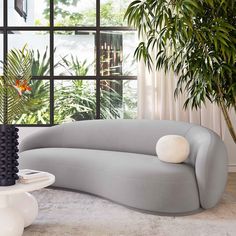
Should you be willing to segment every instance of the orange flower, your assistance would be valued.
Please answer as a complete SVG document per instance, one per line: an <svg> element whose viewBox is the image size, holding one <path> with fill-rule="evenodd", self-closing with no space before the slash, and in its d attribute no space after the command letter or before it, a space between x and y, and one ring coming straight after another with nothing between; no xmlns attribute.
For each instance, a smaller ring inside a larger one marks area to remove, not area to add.
<svg viewBox="0 0 236 236"><path fill-rule="evenodd" d="M16 83L13 87L16 89L19 94L19 96L22 96L23 93L29 91L31 91L32 90L30 86L29 87L26 80L16 80Z"/></svg>

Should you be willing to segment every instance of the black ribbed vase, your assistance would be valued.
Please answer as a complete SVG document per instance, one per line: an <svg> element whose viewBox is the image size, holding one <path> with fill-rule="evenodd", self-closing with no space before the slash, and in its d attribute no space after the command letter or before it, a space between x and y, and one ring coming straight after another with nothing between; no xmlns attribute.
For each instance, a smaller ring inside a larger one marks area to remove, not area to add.
<svg viewBox="0 0 236 236"><path fill-rule="evenodd" d="M19 149L18 148L18 131L20 130L13 125L0 125L0 186L7 186L14 185L16 180L18 179L18 170L17 166L19 165L17 159L19 158L18 153Z"/></svg>

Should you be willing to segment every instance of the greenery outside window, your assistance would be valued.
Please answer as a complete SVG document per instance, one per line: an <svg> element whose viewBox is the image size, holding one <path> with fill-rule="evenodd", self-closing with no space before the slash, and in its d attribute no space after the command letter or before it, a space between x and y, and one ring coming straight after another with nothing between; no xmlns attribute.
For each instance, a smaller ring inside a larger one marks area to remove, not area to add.
<svg viewBox="0 0 236 236"><path fill-rule="evenodd" d="M135 30L127 26L127 22L123 20L124 13L131 0L47 0L27 1L27 17L21 16L15 8L15 0L0 0L0 61L6 60L7 52L13 48L22 48L26 43L33 52L34 58L32 72L33 78L31 82L32 92L24 114L18 117L14 122L20 126L48 126L69 121L95 119L137 118L137 81L136 66L133 56L136 47L137 38ZM0 74L4 73L0 67Z"/></svg>

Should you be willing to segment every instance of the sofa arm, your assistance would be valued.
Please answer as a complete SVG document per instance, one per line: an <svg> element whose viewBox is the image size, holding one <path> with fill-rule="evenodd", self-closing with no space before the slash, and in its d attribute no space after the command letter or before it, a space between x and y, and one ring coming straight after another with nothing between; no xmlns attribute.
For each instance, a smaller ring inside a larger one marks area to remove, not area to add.
<svg viewBox="0 0 236 236"><path fill-rule="evenodd" d="M212 131L202 127L198 126L193 126L188 132L186 136L190 143L191 152L190 153L190 161L193 166L194 164L195 170L196 178L199 190L200 202L202 208L207 209L213 207L218 203L222 196L224 192L227 180L228 170L228 165L227 151L225 146L223 142L217 134Z"/></svg>

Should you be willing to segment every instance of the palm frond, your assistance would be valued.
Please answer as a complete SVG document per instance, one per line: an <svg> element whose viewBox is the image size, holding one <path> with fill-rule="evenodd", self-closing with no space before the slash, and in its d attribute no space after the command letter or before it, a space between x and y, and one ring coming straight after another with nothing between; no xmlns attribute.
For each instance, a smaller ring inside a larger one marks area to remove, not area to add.
<svg viewBox="0 0 236 236"><path fill-rule="evenodd" d="M27 85L31 79L32 59L32 52L28 49L26 45L20 50L18 49L13 49L8 53L6 61L3 66L4 70L4 75L0 79L0 123L7 124L11 124L15 117L23 112L25 108L24 107L25 103L28 99L26 95L24 94L20 96L20 95L16 88L16 81L24 81Z"/></svg>

